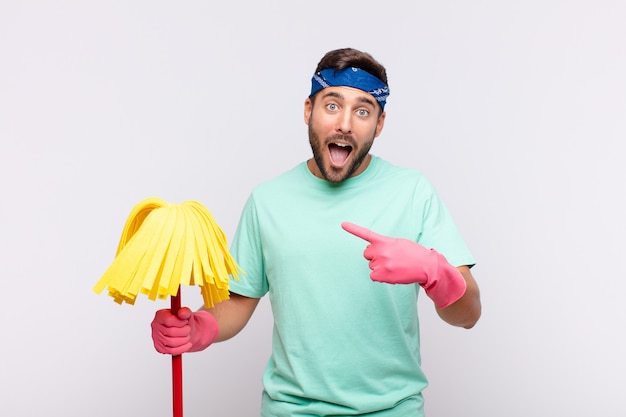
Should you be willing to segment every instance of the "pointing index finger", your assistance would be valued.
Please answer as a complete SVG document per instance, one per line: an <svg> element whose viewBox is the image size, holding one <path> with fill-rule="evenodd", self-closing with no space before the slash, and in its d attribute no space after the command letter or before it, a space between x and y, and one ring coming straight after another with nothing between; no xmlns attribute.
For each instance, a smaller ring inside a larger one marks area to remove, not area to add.
<svg viewBox="0 0 626 417"><path fill-rule="evenodd" d="M348 222L342 222L341 227L346 231L354 235L371 243L380 239L382 236L368 229L358 225Z"/></svg>

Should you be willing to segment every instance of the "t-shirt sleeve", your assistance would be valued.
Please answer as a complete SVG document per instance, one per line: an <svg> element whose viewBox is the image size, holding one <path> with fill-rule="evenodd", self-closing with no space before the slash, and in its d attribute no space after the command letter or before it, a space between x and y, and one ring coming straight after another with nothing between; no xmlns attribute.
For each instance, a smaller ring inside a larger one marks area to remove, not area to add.
<svg viewBox="0 0 626 417"><path fill-rule="evenodd" d="M424 185L425 191L429 194L424 204L423 215L423 229L418 241L423 246L434 249L444 255L449 263L454 266L474 266L476 262L457 227L451 215L446 206L432 185L427 181Z"/></svg>
<svg viewBox="0 0 626 417"><path fill-rule="evenodd" d="M231 279L229 287L230 292L253 298L260 298L266 294L269 290L267 278L264 272L264 268L261 237L257 212L254 202L254 197L252 194L248 199L245 205L230 249L231 255L242 269L244 273L240 275L240 280Z"/></svg>

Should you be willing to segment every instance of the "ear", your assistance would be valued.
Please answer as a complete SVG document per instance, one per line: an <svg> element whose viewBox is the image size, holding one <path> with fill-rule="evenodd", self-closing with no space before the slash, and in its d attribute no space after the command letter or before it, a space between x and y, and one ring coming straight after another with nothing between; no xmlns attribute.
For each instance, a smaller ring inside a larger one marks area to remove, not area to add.
<svg viewBox="0 0 626 417"><path fill-rule="evenodd" d="M304 103L304 121L308 126L310 118L312 110L312 102L310 98L307 98Z"/></svg>
<svg viewBox="0 0 626 417"><path fill-rule="evenodd" d="M382 131L384 124L384 123L386 116L386 112L383 111L379 117L377 121L376 129L374 138L375 137L378 137Z"/></svg>

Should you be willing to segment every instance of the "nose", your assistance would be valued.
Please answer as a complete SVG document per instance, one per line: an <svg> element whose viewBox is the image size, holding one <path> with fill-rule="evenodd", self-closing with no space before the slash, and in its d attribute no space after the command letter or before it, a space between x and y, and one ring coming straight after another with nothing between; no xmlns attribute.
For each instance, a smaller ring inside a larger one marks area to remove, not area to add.
<svg viewBox="0 0 626 417"><path fill-rule="evenodd" d="M350 112L343 112L337 116L337 125L336 130L341 133L344 134L351 134L352 124L351 116Z"/></svg>

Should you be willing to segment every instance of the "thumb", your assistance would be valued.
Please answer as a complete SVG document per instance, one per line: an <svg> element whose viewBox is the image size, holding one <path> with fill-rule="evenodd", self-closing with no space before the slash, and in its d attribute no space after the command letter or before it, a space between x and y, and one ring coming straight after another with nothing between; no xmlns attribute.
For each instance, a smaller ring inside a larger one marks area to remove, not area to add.
<svg viewBox="0 0 626 417"><path fill-rule="evenodd" d="M378 241L384 240L385 236L376 233L368 229L358 225L348 222L344 222L340 224L344 230L354 235L371 243Z"/></svg>
<svg viewBox="0 0 626 417"><path fill-rule="evenodd" d="M192 315L192 310L187 307L182 307L178 310L177 315L177 317L180 319L185 320L189 319Z"/></svg>

